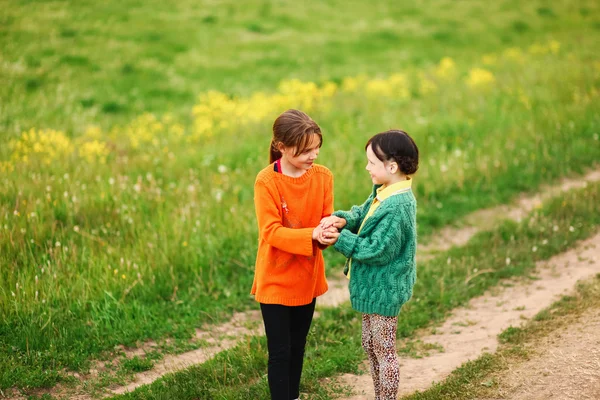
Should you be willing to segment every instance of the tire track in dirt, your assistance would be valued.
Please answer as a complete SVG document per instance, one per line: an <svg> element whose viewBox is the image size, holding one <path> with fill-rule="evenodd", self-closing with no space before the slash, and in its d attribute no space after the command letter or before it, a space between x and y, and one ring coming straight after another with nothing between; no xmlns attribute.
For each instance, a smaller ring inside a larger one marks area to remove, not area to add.
<svg viewBox="0 0 600 400"><path fill-rule="evenodd" d="M227 324L211 327L210 331L197 331L196 338L204 340L209 344L209 346L177 355L168 355L155 365L153 369L137 374L134 381L125 386L119 387L111 391L111 395L120 394L131 391L140 386L151 383L165 374L173 372L208 361L218 353L233 347L238 344L241 338L248 336L263 335L264 329L259 311L251 311L244 313L237 313ZM80 396L79 400L86 400ZM251 328L247 325L256 325Z"/></svg>
<svg viewBox="0 0 600 400"><path fill-rule="evenodd" d="M420 359L400 358L400 395L406 395L429 388L435 382L440 382L454 370L467 361L478 358L483 352L494 352L498 346L497 335L511 326L519 326L526 320L531 318L565 294L572 292L577 282L600 273L600 233L580 243L574 248L537 265L536 272L537 279L530 284L519 282L507 287L495 287L482 296L472 299L467 307L454 310L452 314L434 334L421 333L418 337L423 342L442 346L444 351ZM353 390L356 394L343 400L374 400L373 385L369 374L360 375L346 374L340 377L339 382ZM369 367L363 363L364 370Z"/></svg>

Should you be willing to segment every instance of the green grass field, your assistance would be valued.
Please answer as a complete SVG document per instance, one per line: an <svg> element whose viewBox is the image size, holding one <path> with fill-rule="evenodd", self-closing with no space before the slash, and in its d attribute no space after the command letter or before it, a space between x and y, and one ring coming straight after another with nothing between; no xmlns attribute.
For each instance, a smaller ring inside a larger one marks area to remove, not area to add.
<svg viewBox="0 0 600 400"><path fill-rule="evenodd" d="M148 339L175 338L173 352L189 347L193 330L204 323L223 321L233 312L257 307L249 294L257 239L252 193L255 174L266 164L270 127L275 116L291 106L306 110L323 128L324 142L319 161L335 173L336 209L363 201L371 189L364 168L363 144L372 134L394 127L411 132L421 150L421 166L415 178L420 240L423 244L434 231L478 209L508 202L519 194L596 167L600 156L600 59L596 49L600 33L600 6L594 1L475 2L421 1L409 4L326 1L308 5L295 2L179 2L175 5L158 2L0 1L0 384L0 388L36 389L70 381L67 371L86 372L92 360L106 358L117 345L129 346ZM318 351L342 357L336 366L317 362L315 377L344 371L345 356L356 364L360 358L356 315L344 308L328 312L316 328L326 330L340 317L350 321L340 340L354 343L346 354L333 344ZM401 331L406 336L463 301L463 287L447 288L443 296L428 300L441 314L409 302ZM578 218L588 234L597 228L597 188L577 198L578 210L558 215L566 221ZM264 369L263 347L242 357L241 367L250 379ZM419 274L418 298L440 284L440 276L425 271ZM329 268L337 268L344 261L330 249L325 253ZM309 389L318 396L326 396L315 378ZM240 399L253 383L241 383ZM459 276L471 267L456 265ZM474 252L486 243L458 251ZM505 274L489 278L488 286Z"/></svg>

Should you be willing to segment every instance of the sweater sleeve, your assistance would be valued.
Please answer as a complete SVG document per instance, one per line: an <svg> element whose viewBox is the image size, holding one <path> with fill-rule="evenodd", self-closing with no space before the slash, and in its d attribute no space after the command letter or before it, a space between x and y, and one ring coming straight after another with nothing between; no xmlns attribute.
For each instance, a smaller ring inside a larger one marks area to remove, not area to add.
<svg viewBox="0 0 600 400"><path fill-rule="evenodd" d="M280 211L276 204L281 201L272 194L263 182L257 181L255 184L254 196L255 206L259 230L259 237L264 240L270 245L288 253L301 255L310 256L314 253L312 236L313 228L302 228L296 229L283 226Z"/></svg>
<svg viewBox="0 0 600 400"><path fill-rule="evenodd" d="M331 177L329 181L326 185L324 189L324 197L323 208L321 218L327 217L332 215L333 211L334 200L334 196L333 177ZM326 249L329 245L324 245L316 241L317 246L322 250Z"/></svg>
<svg viewBox="0 0 600 400"><path fill-rule="evenodd" d="M360 226L365 215L373 200L371 195L362 205L358 206L352 206L350 210L348 211L339 210L334 212L333 215L342 218L346 220L346 226L342 229L347 230L353 233L357 233Z"/></svg>
<svg viewBox="0 0 600 400"><path fill-rule="evenodd" d="M329 181L325 186L324 191L324 201L323 205L322 218L329 216L333 213L334 198L334 194L333 177L331 177Z"/></svg>
<svg viewBox="0 0 600 400"><path fill-rule="evenodd" d="M395 250L400 248L401 238L401 229L397 229L400 222L400 213L385 213L378 221L372 220L373 216L367 220L367 224L377 223L376 225L368 236L360 236L347 230L343 230L334 246L335 249L347 257L368 265L378 266L390 264L396 253Z"/></svg>

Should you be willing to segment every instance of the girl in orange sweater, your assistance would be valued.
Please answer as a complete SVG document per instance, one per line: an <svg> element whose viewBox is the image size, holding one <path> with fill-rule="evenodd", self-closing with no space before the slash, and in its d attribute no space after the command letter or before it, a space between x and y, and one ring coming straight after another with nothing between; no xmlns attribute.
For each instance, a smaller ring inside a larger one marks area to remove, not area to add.
<svg viewBox="0 0 600 400"><path fill-rule="evenodd" d="M270 148L270 165L258 173L254 189L254 200L259 232L259 242L252 293L260 304L267 338L269 356L268 367L268 380L272 400L287 400L298 399L300 382L306 339L313 317L316 298L327 291L322 250L335 242L339 233L332 227L325 232L320 226L321 219L333 213L333 176L326 167L315 164L322 142L321 129L309 116L299 110L288 110L280 115L273 124L273 135Z"/></svg>

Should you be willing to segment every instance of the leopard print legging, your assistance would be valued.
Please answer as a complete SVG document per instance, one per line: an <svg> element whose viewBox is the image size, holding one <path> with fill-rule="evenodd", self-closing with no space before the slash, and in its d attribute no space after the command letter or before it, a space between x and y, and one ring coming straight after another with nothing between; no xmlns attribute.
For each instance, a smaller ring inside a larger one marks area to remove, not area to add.
<svg viewBox="0 0 600 400"><path fill-rule="evenodd" d="M399 363L395 348L398 317L388 317L376 314L363 314L362 321L362 345L366 352L370 363L371 373L373 379L375 392L375 400L396 400L398 391L399 381Z"/></svg>

